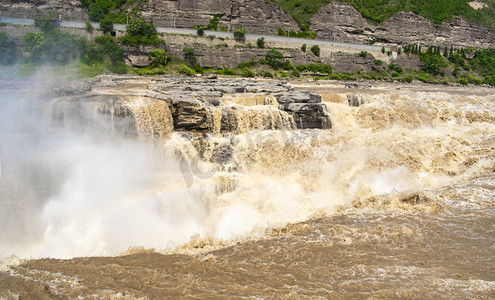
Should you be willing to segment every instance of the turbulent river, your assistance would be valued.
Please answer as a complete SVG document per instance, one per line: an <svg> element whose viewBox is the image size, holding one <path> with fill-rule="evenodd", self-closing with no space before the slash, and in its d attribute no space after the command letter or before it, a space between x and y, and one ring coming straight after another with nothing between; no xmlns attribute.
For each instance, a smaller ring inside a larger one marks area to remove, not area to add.
<svg viewBox="0 0 495 300"><path fill-rule="evenodd" d="M277 99L268 91L239 94L222 94L207 100L216 104L204 107L208 130L177 130L174 107L155 94L146 79L130 79L117 84L95 83L91 100L75 100L71 93L54 96L47 83L38 81L4 82L0 84L0 298L93 298L123 299L192 298L197 299L266 298L302 299L399 298L457 299L462 298L494 299L495 288L495 96L492 88L398 85L389 84L350 88L335 83L289 82L291 89L319 95L331 121L331 129L297 129L292 115L277 110ZM187 107L181 113L196 118Z"/></svg>

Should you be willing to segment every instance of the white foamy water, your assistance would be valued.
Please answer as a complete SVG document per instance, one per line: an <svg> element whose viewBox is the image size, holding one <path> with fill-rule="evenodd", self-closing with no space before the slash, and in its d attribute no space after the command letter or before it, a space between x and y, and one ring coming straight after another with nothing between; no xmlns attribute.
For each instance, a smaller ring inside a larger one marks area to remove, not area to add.
<svg viewBox="0 0 495 300"><path fill-rule="evenodd" d="M240 106L234 110L239 128L228 134L219 133L221 113L210 111L215 131L206 137L174 132L170 109L164 101L128 95L113 101L109 107L104 97L88 102L59 99L55 102L37 99L19 90L9 90L1 99L2 110L0 122L4 129L1 136L2 176L0 180L1 225L0 252L5 256L15 255L22 258L117 255L131 247L153 248L159 251L168 251L200 239L223 244L266 235L266 229L283 227L287 224L331 216L347 207L364 206L365 211L404 209L407 205L377 205L370 197L420 192L468 180L494 170L495 115L492 96L467 95L459 93L405 91L394 93L384 91L362 92L365 103L359 107L351 107L337 94L325 93L333 130L255 130L276 126L293 128L293 121L275 111L273 97L229 98L225 100Z"/></svg>

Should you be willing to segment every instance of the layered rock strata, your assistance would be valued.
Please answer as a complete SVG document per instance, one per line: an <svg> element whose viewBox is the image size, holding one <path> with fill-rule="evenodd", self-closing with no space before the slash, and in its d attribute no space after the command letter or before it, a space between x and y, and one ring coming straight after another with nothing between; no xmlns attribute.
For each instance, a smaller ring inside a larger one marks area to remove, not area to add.
<svg viewBox="0 0 495 300"><path fill-rule="evenodd" d="M330 115L320 96L306 91L294 91L293 87L285 83L276 81L258 82L243 80L187 79L183 78L145 80L138 78L100 77L89 90L87 84L60 86L54 90L55 96L48 103L45 114L46 118L54 125L63 123L65 128L83 130L85 126L90 129L118 131L128 135L136 134L142 138L154 140L159 139L174 131L220 134L227 133L245 133L255 130L285 130L314 128L321 129L331 129ZM112 128L99 128L98 115L112 122L100 122L107 124ZM68 121L75 126L67 126Z"/></svg>
<svg viewBox="0 0 495 300"><path fill-rule="evenodd" d="M222 26L228 30L234 29L241 26L248 32L265 33L276 33L278 28L282 28L286 30L298 30L298 24L278 5L269 1L259 0L215 0L203 1L181 0L150 0L144 7L141 13L144 18L152 22L158 26L177 27L183 27L190 28L194 25L208 25L213 18L217 15L218 20L218 30Z"/></svg>
<svg viewBox="0 0 495 300"><path fill-rule="evenodd" d="M423 17L410 12L399 12L378 26L368 23L355 8L347 4L337 2L333 2L321 8L311 19L312 28L320 39L332 40L340 42L363 43L373 40L386 44L411 44L418 43L426 45L436 45L447 46L454 45L463 47L474 46L480 48L495 47L495 34L486 27L466 20L460 17L455 17L438 25Z"/></svg>

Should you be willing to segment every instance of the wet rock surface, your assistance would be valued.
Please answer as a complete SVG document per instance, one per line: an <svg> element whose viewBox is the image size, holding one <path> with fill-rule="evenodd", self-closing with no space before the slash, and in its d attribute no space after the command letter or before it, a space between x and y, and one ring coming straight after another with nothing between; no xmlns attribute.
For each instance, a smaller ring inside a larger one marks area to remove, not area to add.
<svg viewBox="0 0 495 300"><path fill-rule="evenodd" d="M294 87L284 82L274 81L260 81L237 79L226 80L211 78L169 78L107 77L103 76L91 81L68 83L59 86L54 89L55 102L74 103L84 103L84 99L90 102L97 98L99 107L94 109L102 114L113 115L125 108L127 112L126 116L132 118L139 109L141 118L148 113L146 106L155 101L168 106L162 113L169 113L171 117L163 116L158 118L166 119L170 118L174 121L172 131L187 131L208 133L237 132L248 132L254 130L282 130L314 128L323 129L331 128L330 117L320 95L314 94L307 91L295 91ZM149 100L144 104L140 99L144 97ZM132 120L133 125L139 122ZM118 108L111 106L118 104ZM147 123L143 119L141 123ZM142 105L146 107L137 108ZM104 103L106 98L108 103Z"/></svg>

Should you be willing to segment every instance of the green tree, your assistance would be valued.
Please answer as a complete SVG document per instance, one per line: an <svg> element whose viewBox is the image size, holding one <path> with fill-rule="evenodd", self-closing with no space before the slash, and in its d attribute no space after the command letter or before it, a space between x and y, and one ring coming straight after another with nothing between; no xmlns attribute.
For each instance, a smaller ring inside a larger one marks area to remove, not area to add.
<svg viewBox="0 0 495 300"><path fill-rule="evenodd" d="M307 45L305 44L303 44L301 48L302 51L305 52L306 52Z"/></svg>
<svg viewBox="0 0 495 300"><path fill-rule="evenodd" d="M105 18L100 21L100 30L102 30L104 34L110 33L113 29L113 22L109 18Z"/></svg>
<svg viewBox="0 0 495 300"><path fill-rule="evenodd" d="M13 40L8 34L4 32L0 32L0 64L5 65L13 64L16 63L19 56L16 43Z"/></svg>
<svg viewBox="0 0 495 300"><path fill-rule="evenodd" d="M34 23L36 27L40 28L43 32L48 32L53 30L59 25L57 20L55 20L49 17L35 17L34 19Z"/></svg>
<svg viewBox="0 0 495 300"><path fill-rule="evenodd" d="M443 68L447 67L447 62L443 59L441 55L436 54L432 54L424 53L420 56L420 58L423 64L423 70L433 75L437 75L442 74L442 72Z"/></svg>
<svg viewBox="0 0 495 300"><path fill-rule="evenodd" d="M132 36L145 36L156 35L157 33L156 27L155 27L153 23L143 21L142 19L138 18L136 18L131 21L127 26L126 33Z"/></svg>
<svg viewBox="0 0 495 300"><path fill-rule="evenodd" d="M88 20L86 20L85 25L85 30L90 33L92 33L94 28L93 27L90 21Z"/></svg>
<svg viewBox="0 0 495 300"><path fill-rule="evenodd" d="M245 40L245 30L241 27L239 27L234 30L234 39L238 42L244 42Z"/></svg>
<svg viewBox="0 0 495 300"><path fill-rule="evenodd" d="M319 57L320 55L320 47L317 45L313 45L310 49L311 51L314 55Z"/></svg>
<svg viewBox="0 0 495 300"><path fill-rule="evenodd" d="M385 48L383 45L381 49L382 54L386 53L385 52Z"/></svg>
<svg viewBox="0 0 495 300"><path fill-rule="evenodd" d="M149 60L152 61L152 66L154 67L158 67L165 66L168 62L168 57L166 51L163 49L156 49L156 50L149 52L148 57Z"/></svg>
<svg viewBox="0 0 495 300"><path fill-rule="evenodd" d="M194 67L197 63L197 58L194 52L194 48L184 48L183 50L184 60L190 67Z"/></svg>
<svg viewBox="0 0 495 300"><path fill-rule="evenodd" d="M98 22L105 18L106 12L96 4L93 4L89 7L88 12L88 17L91 21L96 22Z"/></svg>
<svg viewBox="0 0 495 300"><path fill-rule="evenodd" d="M265 38L263 37L257 39L257 44L258 48L265 48Z"/></svg>

